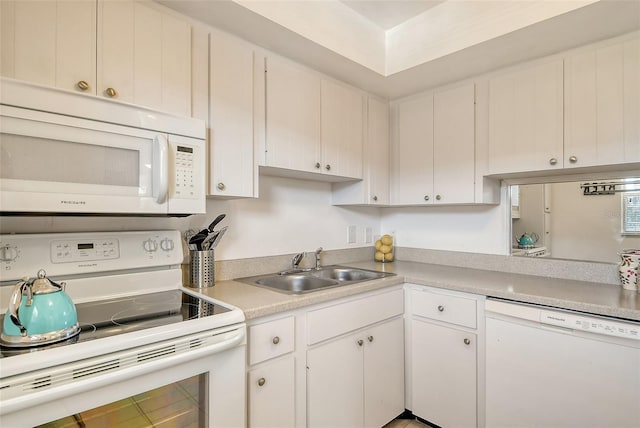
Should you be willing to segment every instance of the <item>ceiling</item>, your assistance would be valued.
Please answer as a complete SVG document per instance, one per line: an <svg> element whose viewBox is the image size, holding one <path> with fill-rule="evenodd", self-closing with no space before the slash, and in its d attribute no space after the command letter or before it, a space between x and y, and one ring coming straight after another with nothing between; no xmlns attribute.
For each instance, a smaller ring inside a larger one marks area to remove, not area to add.
<svg viewBox="0 0 640 428"><path fill-rule="evenodd" d="M387 30L404 22L445 1L446 0L348 0L340 1L381 28Z"/></svg>
<svg viewBox="0 0 640 428"><path fill-rule="evenodd" d="M549 55L575 47L640 29L640 0L431 0L417 1L387 0L154 0L194 19L238 36L252 43L370 92L393 99L481 74L520 62Z"/></svg>

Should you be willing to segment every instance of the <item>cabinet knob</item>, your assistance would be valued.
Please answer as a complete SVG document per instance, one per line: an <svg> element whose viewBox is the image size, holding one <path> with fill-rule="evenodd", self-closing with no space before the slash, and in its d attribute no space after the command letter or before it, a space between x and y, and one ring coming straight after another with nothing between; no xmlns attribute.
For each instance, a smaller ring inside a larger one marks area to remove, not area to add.
<svg viewBox="0 0 640 428"><path fill-rule="evenodd" d="M76 85L80 90L85 91L89 89L89 85L87 81L81 80L82 81L78 81Z"/></svg>
<svg viewBox="0 0 640 428"><path fill-rule="evenodd" d="M445 308L443 307L445 306L439 305L437 308L439 312L443 312Z"/></svg>
<svg viewBox="0 0 640 428"><path fill-rule="evenodd" d="M225 184L223 182L219 182L216 187L217 187L217 189L222 191L223 190L226 188Z"/></svg>
<svg viewBox="0 0 640 428"><path fill-rule="evenodd" d="M576 163L578 160L579 159L575 156L571 156L569 159L570 163Z"/></svg>
<svg viewBox="0 0 640 428"><path fill-rule="evenodd" d="M113 88L110 87L105 90L105 94L110 97L114 98L117 94L116 90Z"/></svg>
<svg viewBox="0 0 640 428"><path fill-rule="evenodd" d="M266 382L265 378L260 378L257 382L258 386L264 386Z"/></svg>
<svg viewBox="0 0 640 428"><path fill-rule="evenodd" d="M367 338L369 342L373 342L374 338L373 336L368 336Z"/></svg>
<svg viewBox="0 0 640 428"><path fill-rule="evenodd" d="M318 161L315 165L316 170L317 169L320 169L321 165Z"/></svg>
<svg viewBox="0 0 640 428"><path fill-rule="evenodd" d="M464 344L466 345L470 345L471 342L470 339L466 338L464 340Z"/></svg>
<svg viewBox="0 0 640 428"><path fill-rule="evenodd" d="M558 161L556 158L552 158L549 160L549 164L552 165L556 165Z"/></svg>
<svg viewBox="0 0 640 428"><path fill-rule="evenodd" d="M325 167L325 168L327 171L331 170L331 168L330 164L327 164Z"/></svg>
<svg viewBox="0 0 640 428"><path fill-rule="evenodd" d="M442 196L440 195L436 195L436 200L440 201L442 198Z"/></svg>
<svg viewBox="0 0 640 428"><path fill-rule="evenodd" d="M361 338L360 340L357 341L358 346L363 346L364 342Z"/></svg>
<svg viewBox="0 0 640 428"><path fill-rule="evenodd" d="M378 201L378 197L377 196L373 196L373 198L371 198L375 201Z"/></svg>
<svg viewBox="0 0 640 428"><path fill-rule="evenodd" d="M428 195L425 195L424 198L425 201L429 201L429 199L430 199Z"/></svg>
<svg viewBox="0 0 640 428"><path fill-rule="evenodd" d="M277 336L275 336L272 341L273 343L273 344L277 345L280 341L280 338Z"/></svg>

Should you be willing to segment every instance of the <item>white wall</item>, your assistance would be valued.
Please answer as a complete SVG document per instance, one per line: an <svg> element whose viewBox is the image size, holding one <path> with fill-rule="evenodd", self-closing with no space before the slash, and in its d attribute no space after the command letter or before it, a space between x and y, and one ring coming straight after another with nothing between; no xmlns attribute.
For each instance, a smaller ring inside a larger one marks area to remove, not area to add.
<svg viewBox="0 0 640 428"><path fill-rule="evenodd" d="M508 242L509 224L507 209L507 204L503 202L500 206L468 206L393 208L383 209L381 220L381 233L395 233L396 245L402 247L407 247L492 254L509 254ZM502 190L501 200L506 201L506 188Z"/></svg>
<svg viewBox="0 0 640 428"><path fill-rule="evenodd" d="M260 180L260 198L241 200L207 200L207 215L196 215L184 218L98 217L0 217L0 233L36 233L131 230L176 229L184 231L190 228L199 230L205 227L220 213L226 213L227 217L218 227L229 225L228 230L216 251L216 259L225 260L283 254L305 251L312 251L321 246L327 250L333 249L368 246L364 242L364 226L371 226L376 234L380 224L379 208L344 208L331 206L331 188L329 183L321 183L263 176ZM357 225L359 233L356 244L347 245L347 230L349 225Z"/></svg>

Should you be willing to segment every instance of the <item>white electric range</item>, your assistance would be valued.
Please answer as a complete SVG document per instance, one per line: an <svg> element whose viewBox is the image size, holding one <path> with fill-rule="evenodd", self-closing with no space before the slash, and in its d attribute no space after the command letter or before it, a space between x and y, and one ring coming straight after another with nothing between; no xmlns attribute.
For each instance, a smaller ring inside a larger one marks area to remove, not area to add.
<svg viewBox="0 0 640 428"><path fill-rule="evenodd" d="M0 426L29 427L61 420L73 426L90 426L91 422L130 427L154 425L214 427L245 426L245 390L244 381L246 330L242 310L200 295L196 291L182 286L183 245L179 231L165 231L0 235L0 306L4 315L15 283L25 276L33 277L40 268L55 282L66 282L65 291L75 303L81 328L79 335L57 343L27 348L0 348Z"/></svg>

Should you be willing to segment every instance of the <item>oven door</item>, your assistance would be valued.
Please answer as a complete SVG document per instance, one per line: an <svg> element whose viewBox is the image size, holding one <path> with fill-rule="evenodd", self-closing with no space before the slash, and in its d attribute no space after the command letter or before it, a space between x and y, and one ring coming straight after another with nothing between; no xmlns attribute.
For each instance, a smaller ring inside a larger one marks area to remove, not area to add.
<svg viewBox="0 0 640 428"><path fill-rule="evenodd" d="M75 426L144 427L148 426L241 427L245 426L245 324L217 332L204 332L164 342L47 369L37 373L29 373L2 380L0 411L0 427L62 426Z"/></svg>
<svg viewBox="0 0 640 428"><path fill-rule="evenodd" d="M0 205L3 212L70 213L121 213L166 214L169 177L169 145L165 134L112 124L1 105L0 154Z"/></svg>

